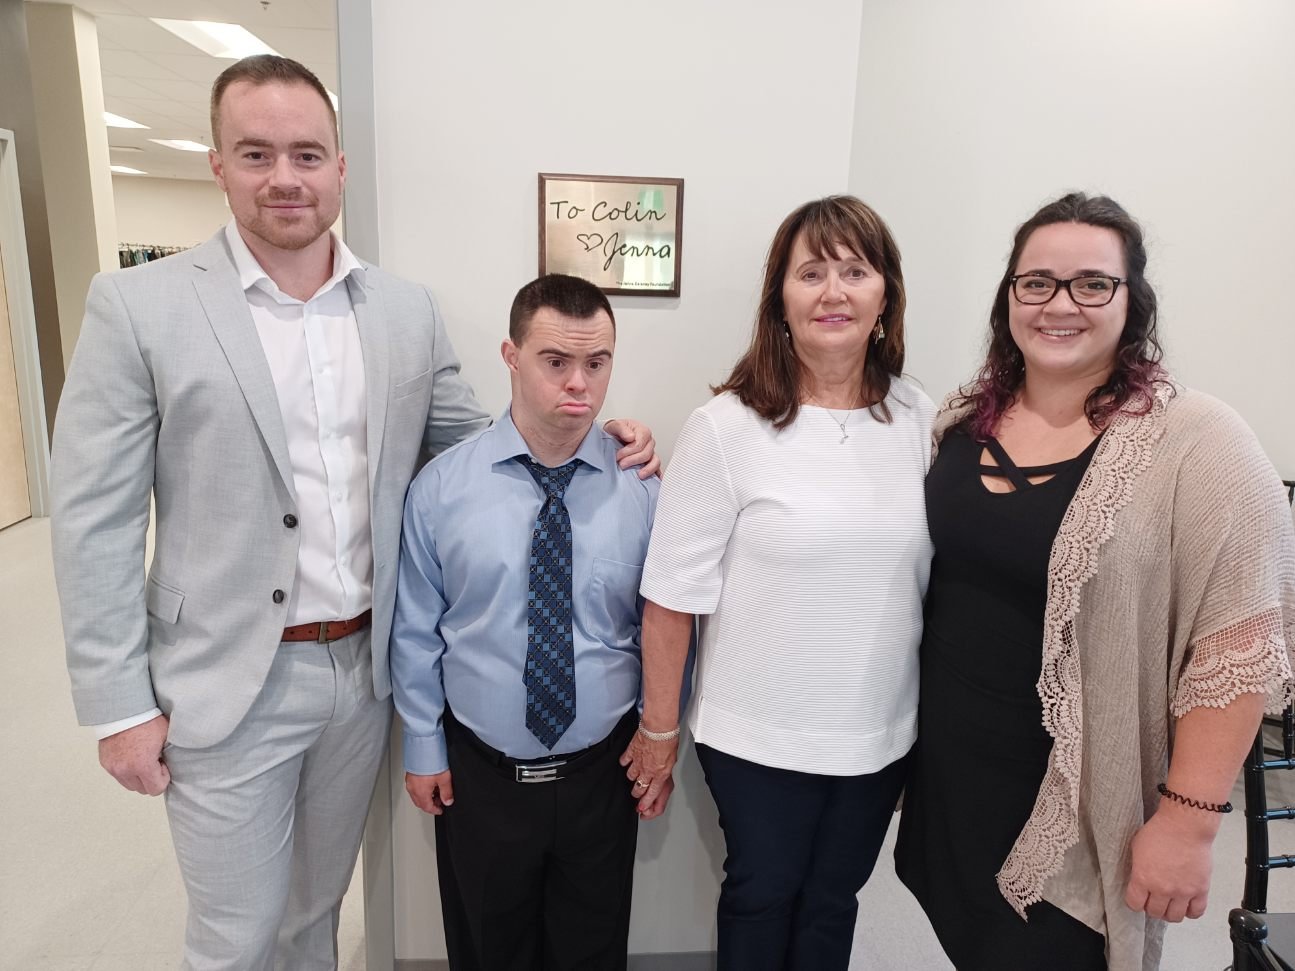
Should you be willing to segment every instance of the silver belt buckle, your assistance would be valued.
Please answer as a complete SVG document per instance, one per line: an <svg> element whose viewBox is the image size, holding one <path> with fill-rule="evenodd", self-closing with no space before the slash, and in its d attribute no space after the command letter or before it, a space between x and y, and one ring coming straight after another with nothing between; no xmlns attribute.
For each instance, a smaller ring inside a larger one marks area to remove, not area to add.
<svg viewBox="0 0 1295 971"><path fill-rule="evenodd" d="M515 781L522 783L543 783L557 781L564 777L558 773L558 769L566 764L566 760L547 763L541 766L535 766L515 765Z"/></svg>

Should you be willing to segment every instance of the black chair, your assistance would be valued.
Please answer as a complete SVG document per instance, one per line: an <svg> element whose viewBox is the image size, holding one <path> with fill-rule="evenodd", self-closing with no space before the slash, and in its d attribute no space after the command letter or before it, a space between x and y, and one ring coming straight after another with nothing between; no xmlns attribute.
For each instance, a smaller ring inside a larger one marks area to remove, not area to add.
<svg viewBox="0 0 1295 971"><path fill-rule="evenodd" d="M1233 971L1295 971L1295 914L1267 914L1268 877L1271 870L1295 867L1295 855L1283 854L1271 855L1267 826L1272 820L1295 819L1295 806L1269 808L1265 778L1266 772L1295 769L1295 712L1288 706L1279 718L1266 718L1244 763L1244 777L1247 851L1245 883L1241 907L1229 913L1230 934L1233 945ZM1289 499L1295 504L1295 481L1285 481ZM1277 730L1279 745L1266 743L1266 732Z"/></svg>

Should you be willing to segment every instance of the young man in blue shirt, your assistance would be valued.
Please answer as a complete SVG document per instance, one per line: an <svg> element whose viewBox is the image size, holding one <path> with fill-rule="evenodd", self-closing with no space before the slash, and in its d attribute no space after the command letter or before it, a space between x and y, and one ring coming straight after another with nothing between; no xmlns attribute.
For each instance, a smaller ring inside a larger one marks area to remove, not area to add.
<svg viewBox="0 0 1295 971"><path fill-rule="evenodd" d="M549 274L522 287L514 301L502 354L511 376L512 402L494 426L442 454L417 477L407 496L391 650L394 697L404 723L405 786L417 807L436 816L438 864L450 967L456 971L555 968L625 968L637 824L636 802L618 759L637 727L641 668L638 588L657 498L658 482L617 468L617 442L594 425L610 380L616 331L611 306L597 286L573 277ZM640 816L652 819L665 809L667 789Z"/></svg>

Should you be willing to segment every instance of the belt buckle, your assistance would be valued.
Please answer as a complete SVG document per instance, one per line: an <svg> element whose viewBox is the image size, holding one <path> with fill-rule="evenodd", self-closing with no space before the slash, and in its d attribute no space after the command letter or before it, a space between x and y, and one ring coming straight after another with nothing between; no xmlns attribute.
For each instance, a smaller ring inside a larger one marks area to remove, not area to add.
<svg viewBox="0 0 1295 971"><path fill-rule="evenodd" d="M518 764L514 766L516 782L532 784L558 781L564 777L557 772L559 768L566 765L566 760L537 765L524 765Z"/></svg>
<svg viewBox="0 0 1295 971"><path fill-rule="evenodd" d="M317 643L324 644L329 643L327 635L330 622L326 621L320 622Z"/></svg>

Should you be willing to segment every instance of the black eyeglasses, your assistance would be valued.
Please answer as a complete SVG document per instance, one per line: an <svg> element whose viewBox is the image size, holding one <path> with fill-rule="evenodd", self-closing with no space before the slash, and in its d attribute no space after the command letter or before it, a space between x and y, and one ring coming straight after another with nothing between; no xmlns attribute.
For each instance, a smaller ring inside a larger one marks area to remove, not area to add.
<svg viewBox="0 0 1295 971"><path fill-rule="evenodd" d="M1098 307L1110 304L1120 284L1127 281L1123 279L1102 274L1091 274L1068 279L1058 279L1040 274L1024 274L1010 277L1014 296L1020 303L1032 305L1046 304L1054 297L1060 288L1065 288L1074 303L1081 306Z"/></svg>

